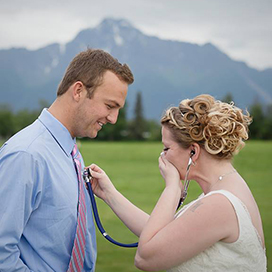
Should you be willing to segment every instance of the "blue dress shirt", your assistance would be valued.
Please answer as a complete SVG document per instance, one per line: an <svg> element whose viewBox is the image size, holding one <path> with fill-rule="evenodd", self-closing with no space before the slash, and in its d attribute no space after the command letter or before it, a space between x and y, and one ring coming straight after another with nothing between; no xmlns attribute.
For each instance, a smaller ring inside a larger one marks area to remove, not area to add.
<svg viewBox="0 0 272 272"><path fill-rule="evenodd" d="M71 154L75 141L65 127L44 108L38 119L32 124L16 134L3 145L0 150L0 271L35 271L44 272L55 271L59 272L67 271L70 259L77 226L78 184L77 175ZM87 210L87 226L84 271L95 271L95 264L97 251L96 246L95 228L92 215L90 199L84 187Z"/></svg>

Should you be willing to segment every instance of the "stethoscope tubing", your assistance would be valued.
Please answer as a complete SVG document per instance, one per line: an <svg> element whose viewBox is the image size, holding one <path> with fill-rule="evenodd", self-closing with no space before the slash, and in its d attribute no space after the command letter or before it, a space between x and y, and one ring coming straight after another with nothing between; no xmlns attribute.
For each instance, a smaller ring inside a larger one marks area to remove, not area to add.
<svg viewBox="0 0 272 272"><path fill-rule="evenodd" d="M99 230L103 236L105 238L112 243L118 246L123 247L129 248L133 248L138 246L138 242L134 243L128 244L121 243L115 240L109 236L103 227L99 217L96 203L93 191L91 185L90 181L87 181L86 184L87 184L87 188L90 198L92 206L94 218L97 226Z"/></svg>
<svg viewBox="0 0 272 272"><path fill-rule="evenodd" d="M83 174L83 178L87 186L87 190L89 194L92 206L93 213L95 220L97 226L102 235L109 241L114 244L121 247L131 248L138 247L138 242L129 244L120 243L109 236L103 227L98 214L97 206L94 195L91 185L91 181L92 177L90 174L89 169L88 170L86 169ZM178 210L183 203L187 196L188 187L189 187L190 180L188 180L188 176L192 162L191 156L189 160L185 177L185 183L183 195L180 200L177 209Z"/></svg>

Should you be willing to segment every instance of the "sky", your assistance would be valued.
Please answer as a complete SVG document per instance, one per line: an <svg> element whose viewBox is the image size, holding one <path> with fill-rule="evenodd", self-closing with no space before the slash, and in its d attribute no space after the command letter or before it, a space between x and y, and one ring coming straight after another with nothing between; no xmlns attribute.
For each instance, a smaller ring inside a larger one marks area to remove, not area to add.
<svg viewBox="0 0 272 272"><path fill-rule="evenodd" d="M125 19L145 34L160 37L158 38L184 41L201 45L210 42L233 59L245 62L251 67L261 70L272 67L272 0L113 0L72 0L10 0L6 1L0 0L0 49L7 49L13 47L24 47L30 50L38 49L52 43L64 44L70 41L83 29L96 27L104 18Z"/></svg>

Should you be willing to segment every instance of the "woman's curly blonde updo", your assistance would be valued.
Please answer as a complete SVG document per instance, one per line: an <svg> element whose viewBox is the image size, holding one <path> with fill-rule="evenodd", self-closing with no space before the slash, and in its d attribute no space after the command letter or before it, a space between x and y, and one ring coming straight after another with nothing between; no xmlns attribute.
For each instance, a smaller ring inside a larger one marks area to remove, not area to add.
<svg viewBox="0 0 272 272"><path fill-rule="evenodd" d="M169 128L174 138L182 147L187 148L193 143L197 143L209 153L216 156L221 159L231 159L244 145L244 141L248 139L248 126L252 120L248 113L247 114L243 114L242 110L234 106L233 102L229 104L216 100L211 95L203 94L191 99L186 99L181 101L178 107L172 107L167 110L161 120L161 124Z"/></svg>

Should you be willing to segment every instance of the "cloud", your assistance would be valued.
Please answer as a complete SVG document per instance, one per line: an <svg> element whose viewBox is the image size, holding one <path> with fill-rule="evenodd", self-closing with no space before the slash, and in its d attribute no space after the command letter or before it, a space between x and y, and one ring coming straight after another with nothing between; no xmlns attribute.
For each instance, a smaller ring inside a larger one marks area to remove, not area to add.
<svg viewBox="0 0 272 272"><path fill-rule="evenodd" d="M96 26L103 19L107 17L128 19L133 25L145 33L151 35L155 35L161 38L185 41L201 44L211 42L233 58L245 61L256 68L272 67L271 47L272 41L272 1L268 0L219 0L173 0L169 1L161 0L140 0L136 1L120 0L113 1L109 0L92 1L88 0L74 1L69 0L47 1L18 0L6 1L0 0L0 48L19 47L26 47L30 49L35 49L54 42L65 43L73 39L78 32L83 29Z"/></svg>

